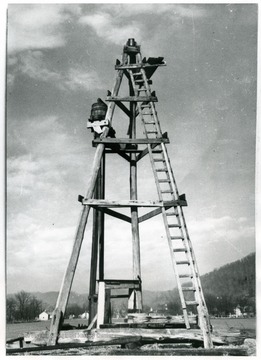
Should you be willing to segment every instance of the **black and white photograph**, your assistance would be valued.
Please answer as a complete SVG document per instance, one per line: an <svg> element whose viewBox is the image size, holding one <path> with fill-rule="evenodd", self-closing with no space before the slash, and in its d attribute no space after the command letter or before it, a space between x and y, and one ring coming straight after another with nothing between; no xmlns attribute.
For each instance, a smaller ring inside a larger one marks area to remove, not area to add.
<svg viewBox="0 0 261 360"><path fill-rule="evenodd" d="M5 356L257 356L256 230L258 125L257 120L258 3L76 3L6 3L6 53L4 138L5 142L5 241L4 258Z"/></svg>

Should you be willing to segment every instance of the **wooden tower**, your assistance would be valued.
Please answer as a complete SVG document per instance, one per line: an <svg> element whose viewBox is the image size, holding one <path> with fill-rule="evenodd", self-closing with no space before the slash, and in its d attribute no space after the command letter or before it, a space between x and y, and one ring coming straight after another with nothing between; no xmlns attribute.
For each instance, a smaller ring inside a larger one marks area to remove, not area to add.
<svg viewBox="0 0 261 360"><path fill-rule="evenodd" d="M162 133L155 106L157 99L155 91L151 91L151 78L158 67L166 65L162 57L154 58L142 58L139 45L133 39L129 39L124 47L121 61L117 60L115 68L117 72L115 83L112 92L108 91L107 104L100 99L93 105L90 120L87 127L92 129L95 135L93 142L96 150L88 186L88 190L85 197L79 195L79 200L82 204L81 214L70 259L64 277L53 315L48 343L52 346L56 343L63 320L78 260L90 209L93 208L93 225L89 293L90 328L94 326L98 328L110 322L110 299L116 297L128 297L128 312L142 313L142 295L139 223L162 213L167 239L183 312L184 325L188 331L191 327L189 311L198 315L198 325L202 332L205 348L212 348L212 343L208 311L206 306L194 253L187 229L182 206L187 206L185 195L180 195L176 184L166 146L169 141L166 133ZM132 238L133 278L128 280L107 279L104 273L104 214L109 215L130 223ZM106 153L118 154L128 161L130 174L130 195L128 200L115 201L104 199L105 179L105 159ZM138 200L137 195L137 163L145 156L149 156L158 194L158 200ZM112 125L115 106L120 108L129 120L128 138L116 138ZM123 97L118 95L123 78L127 80L129 94ZM136 126L138 122L143 126L145 138L136 138ZM130 216L127 216L111 208L130 208ZM141 206L150 209L145 215L139 216L138 210ZM120 289L128 289L127 294L119 294ZM116 288L118 293L114 294Z"/></svg>

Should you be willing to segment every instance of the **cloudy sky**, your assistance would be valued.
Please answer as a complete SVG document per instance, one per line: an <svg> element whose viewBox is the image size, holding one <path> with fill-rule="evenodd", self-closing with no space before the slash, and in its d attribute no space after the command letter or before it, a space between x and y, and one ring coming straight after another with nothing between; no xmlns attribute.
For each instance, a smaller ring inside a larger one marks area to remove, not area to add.
<svg viewBox="0 0 261 360"><path fill-rule="evenodd" d="M255 251L255 182L256 91L257 41L257 4L206 5L164 4L132 4L12 5L8 7L7 118L7 292L58 290L69 259L81 207L77 200L78 194L85 195L95 149L91 145L93 134L85 128L91 105L99 97L105 99L108 89L112 88L116 73L114 67L116 58L121 58L122 49L128 38L134 38L141 46L142 56L164 56L168 66L158 69L153 78L153 87L156 91L159 101L156 105L163 131L168 131L170 142L168 149L180 193L186 193L189 206L184 211L201 275ZM143 288L165 290L175 287L175 283L162 218L158 216L140 225ZM129 224L107 217L106 221L105 278L120 277L131 278L131 236ZM123 159L111 154L107 158L106 199L128 199L128 163ZM73 290L83 292L88 291L92 217L90 216L74 283ZM148 161L145 157L139 164L139 199L144 200L156 200L156 192ZM127 129L126 117L116 110L113 125L118 136L125 137Z"/></svg>

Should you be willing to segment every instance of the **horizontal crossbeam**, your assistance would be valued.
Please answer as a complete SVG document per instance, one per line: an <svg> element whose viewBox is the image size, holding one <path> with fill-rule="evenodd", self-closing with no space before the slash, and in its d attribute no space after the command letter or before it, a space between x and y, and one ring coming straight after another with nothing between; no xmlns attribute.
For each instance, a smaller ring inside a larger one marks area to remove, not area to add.
<svg viewBox="0 0 261 360"><path fill-rule="evenodd" d="M117 96L110 96L106 98L106 101L111 102L148 102L157 102L158 100L156 96L127 96L123 97Z"/></svg>
<svg viewBox="0 0 261 360"><path fill-rule="evenodd" d="M116 279L108 280L106 279L101 281L105 283L105 288L108 289L140 289L141 285L141 281L139 280L129 280L119 279L121 280Z"/></svg>
<svg viewBox="0 0 261 360"><path fill-rule="evenodd" d="M115 69L117 70L134 69L147 68L151 68L161 66L166 66L166 64L165 62L161 64L147 64L143 63L137 64L119 65L115 65Z"/></svg>
<svg viewBox="0 0 261 360"><path fill-rule="evenodd" d="M96 207L109 207L107 208L114 207L158 207L162 208L162 207L183 206L187 206L187 202L184 200L163 201L150 201L130 200L114 201L103 199L105 200L89 199L83 199L81 204Z"/></svg>
<svg viewBox="0 0 261 360"><path fill-rule="evenodd" d="M93 144L101 144L99 143L106 144L154 144L169 143L169 139L167 138L165 138L161 137L163 138L146 139L148 138L138 139L131 139L125 138L127 139L119 138L109 138L95 139L93 140Z"/></svg>

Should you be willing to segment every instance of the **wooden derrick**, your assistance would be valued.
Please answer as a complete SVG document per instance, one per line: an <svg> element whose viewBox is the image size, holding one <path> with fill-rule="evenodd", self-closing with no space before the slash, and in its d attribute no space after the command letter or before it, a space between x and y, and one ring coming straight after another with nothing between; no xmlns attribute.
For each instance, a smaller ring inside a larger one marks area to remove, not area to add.
<svg viewBox="0 0 261 360"><path fill-rule="evenodd" d="M53 315L49 334L42 333L45 340L40 340L49 346L69 342L108 342L116 340L124 342L124 337L131 341L136 337L141 337L140 342L165 340L170 342L187 341L204 343L204 348L213 348L210 324L195 257L184 217L183 207L187 206L185 195L179 195L166 147L169 142L167 133L162 133L155 105L158 100L155 93L150 87L152 83L150 78L158 67L166 65L163 58L142 58L139 45L133 39L129 39L123 50L122 60L116 62L117 75L112 91L108 91L107 101L108 107L100 98L92 107L91 117L87 125L94 133L94 139L92 143L96 150L86 196L79 196L82 208L71 255L63 280ZM139 224L162 213L169 249L183 313L182 322L176 318L149 318L143 312L142 280ZM92 207L93 213L93 223L89 296L89 328L85 331L63 332L61 328L80 252L89 213ZM104 268L104 222L105 214L129 223L132 237L132 279L107 279ZM105 199L105 162L108 154L117 154L127 161L129 166L129 199L116 201ZM145 156L149 157L158 194L158 200L138 200L138 173L137 164ZM120 324L111 324L111 299L126 298L128 306L128 316L125 322ZM127 138L117 138L111 124L116 105L128 120ZM124 75L128 84L128 92L126 96L118 95ZM142 123L144 138L137 138L137 122ZM149 208L147 213L139 216L139 207ZM121 208L129 208L129 216L120 212ZM182 279L188 279L192 284L188 286ZM197 317L189 316L190 311ZM185 273L181 270L185 265Z"/></svg>

